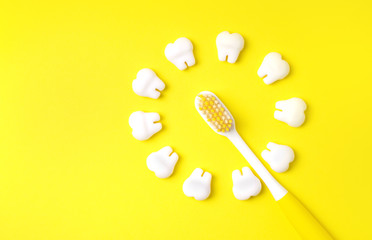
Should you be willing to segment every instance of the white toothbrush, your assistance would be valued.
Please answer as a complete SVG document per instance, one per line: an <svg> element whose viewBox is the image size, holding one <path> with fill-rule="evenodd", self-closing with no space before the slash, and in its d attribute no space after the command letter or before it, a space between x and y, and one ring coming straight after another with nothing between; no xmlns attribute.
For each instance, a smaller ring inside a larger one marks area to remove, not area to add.
<svg viewBox="0 0 372 240"><path fill-rule="evenodd" d="M326 239L333 239L329 234L311 214L308 210L273 177L243 140L236 130L235 122L233 116L219 98L211 92L207 91L200 92L195 100L195 105L197 110L202 117L215 132L226 137L230 140L246 159L251 166L260 177L269 189L274 198L279 204L281 208L303 239L315 239L319 240Z"/></svg>

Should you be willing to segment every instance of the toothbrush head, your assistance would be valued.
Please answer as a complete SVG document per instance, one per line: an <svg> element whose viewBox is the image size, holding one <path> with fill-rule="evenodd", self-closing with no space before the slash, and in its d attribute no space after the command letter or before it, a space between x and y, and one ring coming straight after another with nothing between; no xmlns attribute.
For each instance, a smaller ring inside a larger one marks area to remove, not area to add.
<svg viewBox="0 0 372 240"><path fill-rule="evenodd" d="M196 96L195 103L196 108L199 113L202 117L215 132L223 136L227 136L227 134L235 129L235 122L233 117L229 111L222 102L216 95L211 92L207 91L203 91Z"/></svg>

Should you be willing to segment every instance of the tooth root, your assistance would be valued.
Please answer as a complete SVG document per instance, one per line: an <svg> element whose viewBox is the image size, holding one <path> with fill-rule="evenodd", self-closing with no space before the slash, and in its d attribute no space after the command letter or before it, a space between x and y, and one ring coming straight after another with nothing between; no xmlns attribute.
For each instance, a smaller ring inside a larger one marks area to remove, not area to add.
<svg viewBox="0 0 372 240"><path fill-rule="evenodd" d="M160 91L163 91L165 89L165 85L163 81L160 80L160 78L158 78L154 87L156 89Z"/></svg>
<svg viewBox="0 0 372 240"><path fill-rule="evenodd" d="M266 76L263 80L264 82L264 83L268 85L271 84L277 80L275 76L271 75Z"/></svg>
<svg viewBox="0 0 372 240"><path fill-rule="evenodd" d="M212 175L208 172L206 172L204 173L202 178L204 182L206 182L210 184L212 177Z"/></svg>
<svg viewBox="0 0 372 240"><path fill-rule="evenodd" d="M278 110L274 112L274 118L280 121L284 121L285 123L286 119L286 114L283 112Z"/></svg>
<svg viewBox="0 0 372 240"><path fill-rule="evenodd" d="M272 150L276 150L278 148L278 144L272 143L274 142L270 142L267 144L267 148L272 151Z"/></svg>
<svg viewBox="0 0 372 240"><path fill-rule="evenodd" d="M257 74L258 72L258 76L262 78L266 76L267 74L266 67L261 65L260 68L259 67Z"/></svg>
<svg viewBox="0 0 372 240"><path fill-rule="evenodd" d="M225 50L218 50L218 57L220 61L226 61L226 60L228 56Z"/></svg>
<svg viewBox="0 0 372 240"><path fill-rule="evenodd" d="M153 92L152 90L152 95L154 99L156 99L160 97L160 92L156 90L154 90Z"/></svg>
<svg viewBox="0 0 372 240"><path fill-rule="evenodd" d="M195 64L195 59L193 54L191 53L192 54L188 54L186 58L186 62L188 67L194 66Z"/></svg>
<svg viewBox="0 0 372 240"><path fill-rule="evenodd" d="M269 159L270 151L268 150L264 150L261 154L262 158L265 159L269 164L270 159L269 161L270 157Z"/></svg>
<svg viewBox="0 0 372 240"><path fill-rule="evenodd" d="M278 101L277 103L276 101L275 108L282 110L283 110L286 104L285 101Z"/></svg>
<svg viewBox="0 0 372 240"><path fill-rule="evenodd" d="M227 61L230 63L235 63L239 55L239 52L237 52L233 51L235 52L230 52L228 55Z"/></svg>
<svg viewBox="0 0 372 240"><path fill-rule="evenodd" d="M154 134L161 130L162 128L162 124L160 123L154 123L152 124L150 129L151 129L152 134Z"/></svg>
<svg viewBox="0 0 372 240"><path fill-rule="evenodd" d="M203 173L203 170L201 168L197 168L192 172L191 176L196 177L201 177Z"/></svg>
<svg viewBox="0 0 372 240"><path fill-rule="evenodd" d="M242 175L245 176L249 176L253 175L252 171L248 168L250 167L243 167L242 170Z"/></svg>
<svg viewBox="0 0 372 240"><path fill-rule="evenodd" d="M239 170L235 170L232 172L232 177L234 182L235 181L241 176L241 172Z"/></svg>

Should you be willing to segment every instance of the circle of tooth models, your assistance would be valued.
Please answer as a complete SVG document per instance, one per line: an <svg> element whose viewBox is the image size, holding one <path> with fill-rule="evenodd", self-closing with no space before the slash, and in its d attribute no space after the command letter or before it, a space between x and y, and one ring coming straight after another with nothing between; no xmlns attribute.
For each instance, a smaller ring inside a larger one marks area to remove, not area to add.
<svg viewBox="0 0 372 240"><path fill-rule="evenodd" d="M294 161L295 155L293 149L288 146L284 145L277 144L270 141L267 145L267 149L270 149L268 150L264 150L261 154L262 158L268 163L273 170L279 173L281 173L287 171L289 167L289 164Z"/></svg>
<svg viewBox="0 0 372 240"><path fill-rule="evenodd" d="M232 33L231 35L228 31L224 31L219 34L216 39L216 42L218 54L218 59L221 61L226 61L230 63L235 63L241 51L244 47L244 39L241 35L237 33Z"/></svg>
<svg viewBox="0 0 372 240"><path fill-rule="evenodd" d="M290 99L276 102L275 107L275 108L280 109L274 112L274 118L280 121L282 121L288 124L289 126L294 127L299 127L304 123L305 119L305 113L304 113L307 108L306 104L302 99L298 98L292 98Z"/></svg>
<svg viewBox="0 0 372 240"><path fill-rule="evenodd" d="M154 172L157 177L162 178L167 178L171 176L173 172L175 166L179 158L178 154L174 152L172 148L169 146L167 146L163 148L156 152L151 153L147 158L146 162L149 169L150 170Z"/></svg>
<svg viewBox="0 0 372 240"><path fill-rule="evenodd" d="M240 170L235 170L232 172L233 188L233 193L235 197L239 200L246 200L252 197L252 196L256 196L260 193L262 186L260 181L253 173L249 168L250 167L243 167L242 169L242 173L241 174Z"/></svg>
<svg viewBox="0 0 372 240"><path fill-rule="evenodd" d="M278 80L280 80L284 78L289 74L290 68L289 64L284 60L282 58L281 54L274 52L270 52L272 53L267 54L264 59L260 67L257 72L259 77L263 77L264 79L263 80L265 84L270 84Z"/></svg>
<svg viewBox="0 0 372 240"><path fill-rule="evenodd" d="M181 38L178 38L174 43L170 43L166 46L165 51L165 55L168 60L172 63L180 70L184 70L188 67L194 66L195 62L195 58L193 52L193 46L192 42L188 39L184 37Z"/></svg>
<svg viewBox="0 0 372 240"><path fill-rule="evenodd" d="M160 115L157 113L146 113L141 111L137 111L137 112L132 113L129 118L129 124L132 129L132 134L134 138L141 141L149 139L149 138L162 129L162 124L157 121L160 121Z"/></svg>
<svg viewBox="0 0 372 240"><path fill-rule="evenodd" d="M204 171L200 168L196 168L192 173L189 178L187 178L184 182L183 187L183 191L185 195L189 197L193 197L197 200L204 200L208 198L210 194L211 190L211 183L212 175L208 172Z"/></svg>
<svg viewBox="0 0 372 240"><path fill-rule="evenodd" d="M132 85L133 90L136 94L140 96L147 97L155 99L159 98L160 94L160 91L164 90L165 86L164 82L159 78L153 70L146 68L144 68L139 71L135 80L133 80Z"/></svg>
<svg viewBox="0 0 372 240"><path fill-rule="evenodd" d="M230 115L222 105L216 98L216 97L211 94L204 94L206 95L199 94L198 97L198 108L215 131L220 132L227 132L232 128L232 124L233 122Z"/></svg>
<svg viewBox="0 0 372 240"><path fill-rule="evenodd" d="M199 109L214 130L221 133L231 131L233 122L228 111L215 99L213 95L206 95L204 98L199 96L198 105ZM146 140L162 129L162 124L157 122L161 119L158 113L146 113L139 111L132 114L129 119L129 124L133 130L132 133L135 138L139 140ZM195 58L193 52L193 43L188 39L183 37L178 39L173 43L169 43L165 49L165 57L180 70L184 70L188 67L195 65ZM289 64L282 58L281 54L272 52L266 55L257 73L259 77L262 77L265 84L271 84L276 81L283 79L289 74L290 68ZM284 122L293 127L298 127L302 125L305 119L306 104L302 99L296 98L287 100L276 102L276 108L281 110L275 111L274 118ZM231 63L235 63L240 53L244 47L244 39L240 34L224 31L217 35L216 42L219 60ZM236 198L242 200L248 199L252 196L256 196L261 191L261 183L259 179L255 177L248 167L243 167L241 176L239 169L233 172L233 192ZM150 69L144 68L137 73L137 77L132 84L133 91L138 95L156 99L160 96L160 92L166 87L163 81ZM170 176L178 159L178 155L168 146L149 155L147 159L147 166L158 178L166 178ZM185 195L201 200L207 199L210 193L211 174L207 172L203 173L203 169L197 168L184 183L183 188ZM269 143L267 147L271 151L265 150L262 152L262 156L269 164L274 171L283 172L287 170L290 162L294 160L294 152L290 147L273 143Z"/></svg>

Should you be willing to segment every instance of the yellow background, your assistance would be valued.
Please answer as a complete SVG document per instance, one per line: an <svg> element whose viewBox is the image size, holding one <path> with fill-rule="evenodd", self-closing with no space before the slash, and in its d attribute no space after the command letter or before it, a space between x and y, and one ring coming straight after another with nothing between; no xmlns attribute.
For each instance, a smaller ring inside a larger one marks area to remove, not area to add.
<svg viewBox="0 0 372 240"><path fill-rule="evenodd" d="M256 197L247 201L238 201L232 194L231 171L249 165L230 142L212 131L194 109L194 97L202 90L213 91L223 100L235 117L239 132L258 156L269 141L289 145L296 151L296 159L288 172L272 174L308 207L337 239L371 239L371 118L371 2L367 0L341 1L273 1L170 1L166 2L112 1L93 2L65 1L25 2L1 1L0 11L0 239L290 239L299 239L294 229L288 224L266 188ZM128 122L129 115L136 110L160 112L164 129L148 141L142 142L133 139ZM302 128L292 128L273 118L275 101L291 98L301 97L308 103L307 120ZM167 145L171 145L181 157L170 179L159 179L146 168L146 155ZM287 78L272 85L266 86L256 73L265 55L272 51L281 52L292 68ZM151 67L167 85L159 100L143 98L133 94L131 83L139 69ZM180 37L188 37L193 43L197 65L181 72L164 57L164 47ZM246 44L236 64L218 62L215 41L217 34L225 30L242 33ZM205 202L183 196L182 183L197 166L212 173L212 195Z"/></svg>

